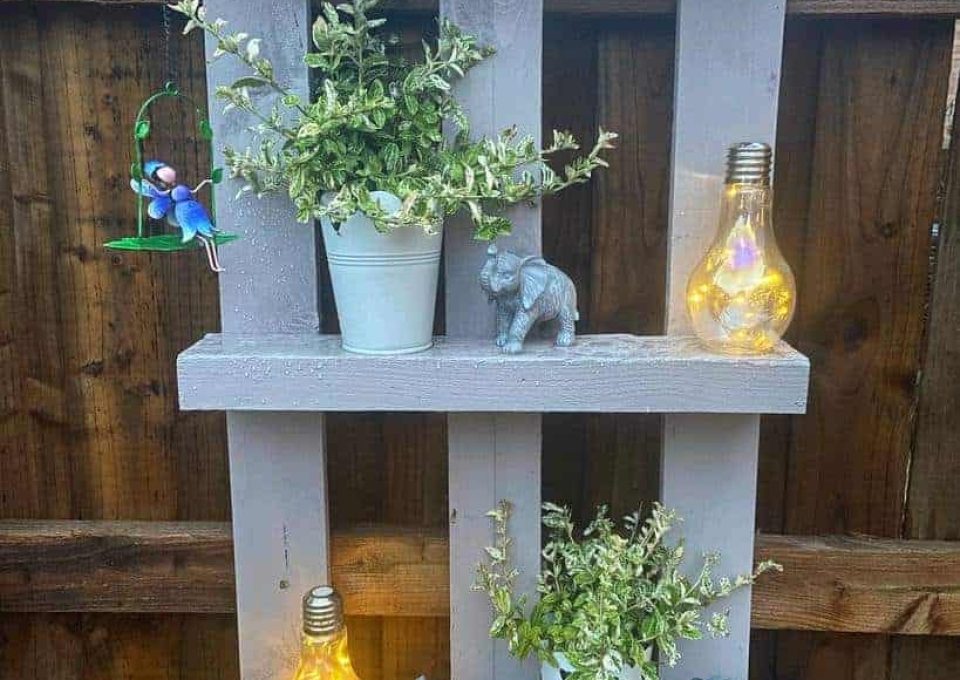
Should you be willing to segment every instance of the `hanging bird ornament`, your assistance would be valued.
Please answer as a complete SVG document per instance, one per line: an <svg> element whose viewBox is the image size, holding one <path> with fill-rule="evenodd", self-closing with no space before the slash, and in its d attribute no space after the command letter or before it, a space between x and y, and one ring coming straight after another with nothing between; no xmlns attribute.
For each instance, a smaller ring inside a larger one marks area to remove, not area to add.
<svg viewBox="0 0 960 680"><path fill-rule="evenodd" d="M187 96L181 93L172 82L167 82L163 89L151 95L140 107L133 130L135 160L131 166L131 186L137 197L137 231L135 236L129 236L104 243L105 247L118 250L165 252L204 249L210 269L215 272L223 271L219 258L218 246L237 239L237 235L220 232L216 227L216 212L215 193L211 191L209 197L209 211L198 199L198 192L207 185L217 185L223 181L223 169L214 166L211 176L192 189L184 184L179 184L176 170L166 162L155 160L144 161L144 143L151 135L151 122L147 114L153 103L166 97L187 101L196 111L200 138L208 145L211 161L213 161L213 130L200 108ZM158 221L165 220L167 224L178 229L180 233L150 233L148 218Z"/></svg>
<svg viewBox="0 0 960 680"><path fill-rule="evenodd" d="M131 188L140 195L151 199L147 209L148 216L158 221L165 218L169 224L181 230L181 244L187 244L196 239L204 246L210 268L214 273L223 271L219 258L216 239L218 232L203 205L196 200L195 195L205 185L211 183L211 179L205 179L193 189L183 184L177 184L177 175L175 169L162 161L152 160L143 165L143 177L139 179L131 178Z"/></svg>

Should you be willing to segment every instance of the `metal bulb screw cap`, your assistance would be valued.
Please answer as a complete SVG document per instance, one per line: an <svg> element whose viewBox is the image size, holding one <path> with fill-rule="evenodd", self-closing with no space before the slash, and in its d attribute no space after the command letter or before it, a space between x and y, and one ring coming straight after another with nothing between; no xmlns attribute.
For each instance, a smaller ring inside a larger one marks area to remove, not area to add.
<svg viewBox="0 0 960 680"><path fill-rule="evenodd" d="M772 151L769 145L757 142L743 142L730 147L728 151L725 184L748 184L769 186L772 162Z"/></svg>
<svg viewBox="0 0 960 680"><path fill-rule="evenodd" d="M317 586L308 591L303 600L303 631L310 635L329 635L340 631L344 628L342 600L333 588L328 586Z"/></svg>

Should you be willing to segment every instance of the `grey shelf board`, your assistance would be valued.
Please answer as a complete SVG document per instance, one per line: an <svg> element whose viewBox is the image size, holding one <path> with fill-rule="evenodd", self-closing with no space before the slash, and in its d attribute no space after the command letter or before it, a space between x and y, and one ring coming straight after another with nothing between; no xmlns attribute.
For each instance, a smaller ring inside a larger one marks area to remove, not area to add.
<svg viewBox="0 0 960 680"><path fill-rule="evenodd" d="M433 349L409 355L365 356L342 351L339 336L311 334L208 335L178 357L180 407L186 410L294 411L562 412L762 413L804 413L809 373L809 360L783 342L773 354L755 357L732 357L705 352L691 336L581 335L574 347L562 349L543 342L528 342L522 355L504 355L488 341L437 338Z"/></svg>

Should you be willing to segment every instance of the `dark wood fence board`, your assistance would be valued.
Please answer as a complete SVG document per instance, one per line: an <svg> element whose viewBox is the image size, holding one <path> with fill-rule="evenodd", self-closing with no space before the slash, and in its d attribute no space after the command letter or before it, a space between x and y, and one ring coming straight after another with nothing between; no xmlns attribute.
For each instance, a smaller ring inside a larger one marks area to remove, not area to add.
<svg viewBox="0 0 960 680"><path fill-rule="evenodd" d="M67 417L67 401L64 391L61 343L65 341L57 331L62 300L50 288L57 283L58 217L47 166L48 156L43 92L42 44L35 10L12 11L5 7L0 25L6 54L17 54L16 62L8 57L2 58L5 139L11 198L10 231L5 234L6 247L11 249L15 264L9 272L13 314L1 320L11 344L9 351L14 391L5 420L9 450L0 463L4 477L18 480L0 499L14 513L69 516L71 503L65 443L59 435ZM33 111L35 115L23 116L23 111ZM51 493L44 493L49 483Z"/></svg>
<svg viewBox="0 0 960 680"><path fill-rule="evenodd" d="M128 186L132 122L139 102L168 78L159 9L6 3L0 8L0 77L4 91L0 156L13 198L12 223L0 218L5 261L16 262L0 276L13 313L0 318L5 386L16 397L4 398L0 426L0 517L42 518L228 519L229 509L222 415L177 413L174 362L176 353L219 324L216 281L194 252L181 255L113 253L101 249L102 242L135 231L133 195ZM0 676L44 679L132 677L209 679L237 677L233 616L88 616L65 614L3 616ZM191 179L207 173L206 150L195 142L195 117L181 108L160 106L153 118L155 150ZM174 18L169 51L181 85L201 102L205 97L200 36L182 39Z"/></svg>
<svg viewBox="0 0 960 680"><path fill-rule="evenodd" d="M941 217L939 221L939 240L936 255L936 266L930 295L926 351L923 367L915 444L913 453L904 530L907 537L918 538L960 540L960 453L960 427L956 424L960 409L960 340L960 303L960 188L960 129L955 115Z"/></svg>
<svg viewBox="0 0 960 680"><path fill-rule="evenodd" d="M784 527L789 533L828 533L854 531L894 537L900 536L923 333L923 309L928 263L928 235L935 211L940 136L952 34L952 22L835 19L822 24L822 51L809 206L800 270L800 310L791 334L812 362L809 415L791 422ZM850 677L888 677L887 661L892 649L889 637L861 644L860 640L780 632L776 646L777 676L828 680Z"/></svg>
<svg viewBox="0 0 960 680"><path fill-rule="evenodd" d="M90 611L130 613L222 613L234 610L232 541L229 524L209 522L135 522L7 520L0 523L0 612L41 612ZM785 566L785 572L765 578L754 590L754 626L767 629L830 630L921 635L960 635L960 543L941 541L906 541L845 537L822 538L760 535L757 545L757 559L773 559ZM337 531L332 538L332 580L344 596L347 612L358 616L356 634L366 640L421 630L438 653L447 649L434 632L448 614L448 543L445 529L368 525ZM396 646L384 642L383 663L399 663L387 653ZM406 618L406 623L380 618Z"/></svg>
<svg viewBox="0 0 960 680"><path fill-rule="evenodd" d="M88 615L52 614L0 615L0 677L45 680L130 680L234 680L240 676L235 652L236 638L234 617L223 615L182 615L159 617L138 615L96 614Z"/></svg>
<svg viewBox="0 0 960 680"><path fill-rule="evenodd" d="M673 81L674 25L671 19L653 19L634 23L602 24L592 30L572 26L567 32L544 41L548 54L545 87L545 128L572 126L586 141L595 137L597 125L622 133L609 158L615 171L596 175L589 194L574 191L548 202L544 222L546 253L577 278L583 332L660 333L663 329L669 157ZM639 502L653 500L657 495L661 422L659 416L600 415L546 418L544 454L544 497L572 503L579 518L591 514L595 505L607 502L616 516L631 511ZM576 36L585 33L570 50L565 35ZM595 55L583 55L587 45L595 46Z"/></svg>
<svg viewBox="0 0 960 680"><path fill-rule="evenodd" d="M957 223L960 218L960 146L958 142L957 111L954 107L952 146L947 157L939 223L939 240L928 302L927 336L921 378L915 437L913 447L903 532L904 538L919 539L960 540L960 428L957 424L958 392L960 373L960 247L957 237ZM938 680L953 676L960 667L960 646L947 640L912 640L898 639L892 642L890 680L924 679Z"/></svg>
<svg viewBox="0 0 960 680"><path fill-rule="evenodd" d="M792 429L786 529L791 533L859 531L884 536L898 536L919 362L928 256L928 232L934 217L940 133L951 42L952 23L835 20L824 26L824 43L810 205L796 338L813 363L809 415L796 419Z"/></svg>
<svg viewBox="0 0 960 680"><path fill-rule="evenodd" d="M819 89L822 31L823 21L795 20L786 21L785 30L774 178L774 227L777 240L795 275L799 290L803 291L804 248L812 182L813 145L815 140ZM790 452L790 432L795 419L788 416L766 416L761 419L760 452L758 482L757 515L758 530L773 533L782 533L786 508L785 494ZM796 317L788 335L790 342L795 343L801 340L797 330L803 323Z"/></svg>

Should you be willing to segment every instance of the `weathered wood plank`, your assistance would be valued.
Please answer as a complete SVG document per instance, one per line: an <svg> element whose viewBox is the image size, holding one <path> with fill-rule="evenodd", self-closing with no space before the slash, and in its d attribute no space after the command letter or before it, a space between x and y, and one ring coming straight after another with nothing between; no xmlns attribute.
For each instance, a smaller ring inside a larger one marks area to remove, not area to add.
<svg viewBox="0 0 960 680"><path fill-rule="evenodd" d="M859 532L892 538L900 536L912 426L916 405L931 226L935 217L941 135L953 22L926 21L905 23L888 20L855 21L848 19L825 23L815 146L802 278L794 332L801 350L811 357L810 413L792 423L785 532L798 534Z"/></svg>
<svg viewBox="0 0 960 680"><path fill-rule="evenodd" d="M0 660L0 677L7 679L56 680L121 680L134 677L140 680L234 680L239 677L236 650L235 619L228 615L166 615L162 616L118 614L15 614L0 616L0 637L4 642Z"/></svg>
<svg viewBox="0 0 960 680"><path fill-rule="evenodd" d="M0 612L228 613L235 611L231 529L228 523L112 522L0 520ZM947 541L905 541L851 537L760 536L756 542L755 559L774 559L785 566L784 573L768 575L754 588L752 625L757 628L915 635L960 635L960 543ZM417 529L367 525L334 531L331 540L332 581L345 596L346 609L352 616L443 617L449 613L448 542L443 529ZM724 562L721 572L731 573L735 567Z"/></svg>
<svg viewBox="0 0 960 680"><path fill-rule="evenodd" d="M138 522L5 520L0 523L0 604L3 611L100 612L224 612L234 610L233 567L233 544L229 524L220 522Z"/></svg>
<svg viewBox="0 0 960 680"><path fill-rule="evenodd" d="M786 21L774 168L774 198L773 213L775 234L783 254L793 269L799 292L804 290L803 272L807 216L809 212L813 156L819 89L822 29L826 22L809 20ZM789 463L790 434L794 415L768 415L761 418L757 502L757 531L776 535L782 533L786 509L785 496ZM751 680L768 680L776 675L777 644L780 633L771 631L751 636ZM797 341L798 321L796 317L785 339L794 345Z"/></svg>
<svg viewBox="0 0 960 680"><path fill-rule="evenodd" d="M179 414L176 407L175 354L206 332L218 329L216 280L192 254L110 253L101 243L135 230L134 205L128 183L132 120L141 101L170 77L163 54L160 7L130 6L107 11L97 5L2 3L0 10L0 89L13 117L0 122L13 136L0 132L0 186L0 353L12 355L15 375L5 374L0 360L0 517L51 518L227 519L230 511L222 414ZM16 614L1 617L0 677L52 680L134 677L234 680L237 664L234 616ZM196 141L194 115L175 106L159 107L150 148L176 166L184 178L203 176L210 169L205 147ZM197 100L204 100L203 48L200 35L169 41L175 79ZM173 18L172 33L178 35L180 22ZM9 205L2 196L12 186Z"/></svg>
<svg viewBox="0 0 960 680"><path fill-rule="evenodd" d="M691 337L615 335L581 336L574 347L560 350L547 341L529 341L522 354L504 356L488 337L474 340L438 338L433 349L410 355L374 357L351 354L341 350L338 336L269 334L252 336L209 336L179 357L181 408L202 410L293 411L383 410L522 412L803 412L808 370L807 360L784 344L776 352L760 357L732 357L708 353Z"/></svg>
<svg viewBox="0 0 960 680"><path fill-rule="evenodd" d="M960 15L960 1L956 0L787 0L787 14L837 15L848 14L931 15ZM664 14L670 14L676 11L676 0L544 0L544 10L549 13L595 16L610 16L625 17ZM403 12L431 13L437 11L439 0L395 0L391 5L391 9ZM162 5L168 0L37 0L46 3L69 2L96 4L109 6L126 5ZM20 2L23 0L0 0L0 4Z"/></svg>
<svg viewBox="0 0 960 680"><path fill-rule="evenodd" d="M957 231L960 219L960 130L956 107L954 107L951 146L945 165L943 192L939 213L935 263L929 292L925 334L926 342L920 378L918 407L905 510L904 537L928 540L960 540L960 457L960 432L955 417L960 404L960 336L960 236ZM951 640L928 640L895 639L892 643L889 680L908 680L915 678L942 680L956 675L960 665L960 645ZM939 623L939 603L932 599L930 608L935 623Z"/></svg>
<svg viewBox="0 0 960 680"><path fill-rule="evenodd" d="M930 229L935 216L944 110L953 34L953 20L896 21L884 18L856 19L839 17L821 23L821 52L810 180L809 203L802 244L803 260L796 263L801 287L792 336L813 364L809 414L791 422L784 493L784 532L805 535L855 532L890 538L903 538L904 512L921 366L925 295L928 283ZM849 662L838 660L851 650L867 678L871 669L885 669L895 654L896 640L884 637L863 646L844 639L819 639L812 645L808 634L779 633L777 675L789 676L797 663L811 669L812 677L833 680L848 679ZM888 671L875 676L889 680Z"/></svg>
<svg viewBox="0 0 960 680"><path fill-rule="evenodd" d="M849 537L819 538L763 535L757 544L756 559L773 559L783 565L784 572L768 574L753 589L753 624L764 628L915 635L956 635L960 627L960 544L943 541L909 541Z"/></svg>
<svg viewBox="0 0 960 680"><path fill-rule="evenodd" d="M960 127L955 108L952 139L936 246L936 260L928 307L926 341L921 377L915 443L911 462L906 510L905 534L910 538L949 540L960 539L960 432L956 419L960 406L960 282L960 142Z"/></svg>

